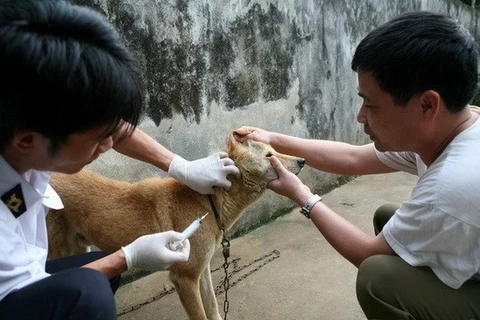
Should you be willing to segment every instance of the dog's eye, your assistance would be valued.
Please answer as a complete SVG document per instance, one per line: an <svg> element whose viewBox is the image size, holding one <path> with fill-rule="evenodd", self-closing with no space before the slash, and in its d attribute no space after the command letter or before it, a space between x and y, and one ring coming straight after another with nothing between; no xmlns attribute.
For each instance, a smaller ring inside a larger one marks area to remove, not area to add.
<svg viewBox="0 0 480 320"><path fill-rule="evenodd" d="M267 158L271 157L274 155L270 152L269 151L266 155Z"/></svg>

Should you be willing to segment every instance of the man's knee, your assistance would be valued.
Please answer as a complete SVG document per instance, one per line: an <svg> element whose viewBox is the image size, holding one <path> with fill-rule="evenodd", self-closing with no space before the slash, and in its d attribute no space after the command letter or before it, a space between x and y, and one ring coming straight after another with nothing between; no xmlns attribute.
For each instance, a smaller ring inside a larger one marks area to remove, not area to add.
<svg viewBox="0 0 480 320"><path fill-rule="evenodd" d="M357 297L360 300L370 296L377 291L381 290L385 285L386 281L389 276L385 273L388 273L388 269L385 265L385 260L389 258L389 256L379 255L374 255L364 260L358 269L356 285Z"/></svg>
<svg viewBox="0 0 480 320"><path fill-rule="evenodd" d="M61 286L62 292L71 299L72 311L72 319L116 319L116 310L114 297L108 280L105 275L95 270L87 268L77 268L60 272L56 275L61 276L62 273L68 274L68 280L59 282L58 286Z"/></svg>
<svg viewBox="0 0 480 320"><path fill-rule="evenodd" d="M39 281L31 284L6 296L0 303L0 319L34 319L38 318L59 320L70 319L80 320L89 319L100 319L104 320L116 319L116 312L115 301L108 280L105 275L95 270L86 268L74 268L61 271Z"/></svg>
<svg viewBox="0 0 480 320"><path fill-rule="evenodd" d="M381 206L375 211L373 219L373 223L375 234L377 234L381 232L383 228L390 218L394 215L396 211L399 207L399 204L393 203L388 203Z"/></svg>
<svg viewBox="0 0 480 320"><path fill-rule="evenodd" d="M364 260L359 267L356 284L357 299L363 311L368 319L412 319L411 315L398 304L398 295L403 295L405 288L402 288L402 274L405 269L411 268L406 262L397 256L391 255L374 255Z"/></svg>

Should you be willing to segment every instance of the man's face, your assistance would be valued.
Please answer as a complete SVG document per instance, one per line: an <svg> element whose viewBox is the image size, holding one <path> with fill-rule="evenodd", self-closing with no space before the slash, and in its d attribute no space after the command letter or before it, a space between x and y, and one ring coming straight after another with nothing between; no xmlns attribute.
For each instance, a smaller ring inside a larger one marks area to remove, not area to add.
<svg viewBox="0 0 480 320"><path fill-rule="evenodd" d="M414 151L415 136L420 132L416 130L418 125L414 104L415 102L413 98L404 106L395 105L392 96L381 90L376 81L368 72L358 71L358 82L359 86L358 91L359 96L363 98L363 103L357 115L357 121L364 125L364 132L369 135L378 151Z"/></svg>
<svg viewBox="0 0 480 320"><path fill-rule="evenodd" d="M66 139L65 143L61 144L53 155L48 152L49 146L49 140L45 138L45 145L38 157L38 166L34 169L68 173L75 173L79 171L85 166L99 157L99 155L107 151L112 148L113 144L112 136L102 136L102 134L105 130L105 128L100 128L98 129L94 129L81 133L76 133L71 135Z"/></svg>

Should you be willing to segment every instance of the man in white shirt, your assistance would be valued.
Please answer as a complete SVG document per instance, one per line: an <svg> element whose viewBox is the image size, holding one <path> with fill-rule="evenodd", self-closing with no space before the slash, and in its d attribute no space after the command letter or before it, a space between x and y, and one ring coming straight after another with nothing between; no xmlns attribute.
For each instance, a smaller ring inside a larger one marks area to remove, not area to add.
<svg viewBox="0 0 480 320"><path fill-rule="evenodd" d="M450 17L430 12L416 12L402 15L372 31L358 45L351 66L358 75L358 93L364 100L356 118L374 143L358 146L333 141L303 139L250 127L243 127L253 131L246 138L268 143L281 152L303 157L310 166L324 171L346 175L387 173L401 170L418 175L419 179L410 198L400 206L387 205L378 209L374 217L376 236L368 235L335 213L296 176L289 173L274 156L271 160L280 177L270 182L268 188L295 201L332 246L349 261L359 268L357 280L357 297L367 319L480 319L480 283L477 279L480 271L480 171L478 167L480 156L480 130L479 109L468 105L477 89L477 45L467 30Z"/></svg>
<svg viewBox="0 0 480 320"><path fill-rule="evenodd" d="M229 187L228 174L238 174L238 169L224 152L209 157L190 162L166 149L136 127L143 110L143 97L137 63L109 22L95 11L60 0L5 0L0 3L0 251L0 319L116 319L114 293L121 273L129 268L139 267L154 270L166 270L172 263L188 261L190 245L181 233L171 231L143 236L113 254L98 252L46 262L48 248L45 219L48 208L62 209L61 199L48 184L51 172L76 173L112 147L122 153L156 166L200 193L213 193L212 186ZM185 246L177 251L170 250L167 243L184 240Z"/></svg>

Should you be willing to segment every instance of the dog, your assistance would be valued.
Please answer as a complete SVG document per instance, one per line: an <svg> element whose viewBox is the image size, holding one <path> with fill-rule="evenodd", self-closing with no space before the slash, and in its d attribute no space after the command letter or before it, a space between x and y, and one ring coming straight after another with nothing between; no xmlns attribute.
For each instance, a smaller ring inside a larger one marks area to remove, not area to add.
<svg viewBox="0 0 480 320"><path fill-rule="evenodd" d="M49 258L54 258L87 252L91 244L106 252L114 252L143 235L169 230L182 231L195 219L209 212L202 225L190 238L191 250L188 262L174 264L169 268L170 272L169 276L190 319L221 319L211 277L210 262L222 239L222 230L228 230L251 204L263 194L269 181L278 177L268 158L275 155L288 170L296 174L300 172L305 163L305 159L278 153L270 145L249 140L241 144L235 139L235 135L245 135L249 132L237 131L231 133L227 139L225 150L239 169L240 177L227 176L232 183L229 191L216 186L212 204L207 196L194 191L181 183L171 178L148 178L135 183L129 183L108 178L86 170L73 175L53 173L51 184L61 197L65 208L61 210L52 210L47 216L47 222L49 238Z"/></svg>

